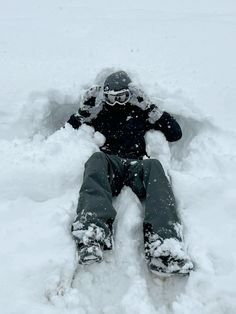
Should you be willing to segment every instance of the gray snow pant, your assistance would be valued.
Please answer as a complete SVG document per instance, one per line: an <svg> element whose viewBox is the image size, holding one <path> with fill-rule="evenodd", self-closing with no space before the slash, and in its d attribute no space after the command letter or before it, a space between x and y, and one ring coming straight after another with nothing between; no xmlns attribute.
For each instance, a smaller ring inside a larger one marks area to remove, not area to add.
<svg viewBox="0 0 236 314"><path fill-rule="evenodd" d="M178 231L180 224L176 209L176 204L172 189L160 162L155 159L136 160L132 159L126 159L113 155L106 154L102 152L95 152L85 164L84 178L81 186L76 219L72 226L72 233L77 243L82 245L90 241L101 241L107 249L111 248L111 242L112 224L117 213L112 205L112 197L118 195L124 185L129 186L140 199L145 201L144 232L144 238L145 242L150 241L150 236L157 235L162 239L171 238L175 238L181 241L181 236Z"/></svg>

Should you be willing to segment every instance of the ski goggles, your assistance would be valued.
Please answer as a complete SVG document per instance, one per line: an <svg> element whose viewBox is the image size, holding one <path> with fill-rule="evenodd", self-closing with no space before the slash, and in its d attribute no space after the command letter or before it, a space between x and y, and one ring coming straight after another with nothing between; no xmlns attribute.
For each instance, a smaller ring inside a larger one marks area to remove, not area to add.
<svg viewBox="0 0 236 314"><path fill-rule="evenodd" d="M123 90L117 91L112 91L104 92L105 100L107 104L112 105L112 106L116 104L116 103L122 105L126 103L130 100L131 94L128 88Z"/></svg>

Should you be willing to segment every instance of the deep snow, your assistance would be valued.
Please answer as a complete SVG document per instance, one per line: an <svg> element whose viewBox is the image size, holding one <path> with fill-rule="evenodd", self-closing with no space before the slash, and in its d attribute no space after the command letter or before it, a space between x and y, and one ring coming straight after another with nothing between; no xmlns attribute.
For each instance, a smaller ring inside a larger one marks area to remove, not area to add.
<svg viewBox="0 0 236 314"><path fill-rule="evenodd" d="M235 251L236 151L235 106L236 100L235 86L236 24L236 6L234 1L199 1L195 3L188 1L122 1L116 4L109 1L72 1L59 0L35 2L24 0L1 2L0 21L0 84L0 163L1 167L0 186L0 251L0 312L5 314L22 313L89 313L135 313L216 314L236 312L236 255ZM128 187L113 201L118 213L115 225L115 248L113 253L106 256L104 263L77 270L75 277L76 261L75 246L70 234L70 225L74 217L79 188L82 181L84 163L92 153L98 150L104 138L85 125L78 132L69 126L62 128L68 117L78 108L80 97L86 87L101 80L112 68L121 68L129 71L134 81L142 86L149 96L164 109L174 114L182 127L184 135L180 141L169 145L158 132L148 132L147 137L147 148L152 157L160 159L172 181L184 227L186 247L197 265L196 271L188 278L172 278L162 281L156 278L148 272L144 260L141 224L143 212L142 205Z"/></svg>

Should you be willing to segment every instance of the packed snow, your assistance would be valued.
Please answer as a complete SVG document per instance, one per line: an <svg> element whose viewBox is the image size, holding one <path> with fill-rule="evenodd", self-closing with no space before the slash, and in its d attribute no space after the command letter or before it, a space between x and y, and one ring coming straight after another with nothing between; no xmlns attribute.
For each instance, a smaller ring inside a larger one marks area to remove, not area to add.
<svg viewBox="0 0 236 314"><path fill-rule="evenodd" d="M7 314L66 314L116 314L120 313L161 314L236 314L236 209L236 130L235 126L236 82L236 5L234 0L164 1L157 0L101 1L62 0L20 1L13 0L1 3L0 27L0 163L1 167L0 186L0 313ZM197 267L189 277L159 279L149 272L145 263L142 230L143 205L129 188L125 187L113 203L118 212L115 223L114 250L106 253L104 262L94 265L78 267L75 244L71 236L70 227L75 215L79 189L82 183L84 163L104 143L104 137L86 125L76 130L65 124L70 115L77 111L81 97L86 88L101 82L112 70L123 69L129 73L134 83L142 87L149 97L163 109L173 114L182 127L183 137L180 141L168 144L160 132L150 131L146 136L147 150L151 156L161 161L172 183L183 224L186 249Z"/></svg>

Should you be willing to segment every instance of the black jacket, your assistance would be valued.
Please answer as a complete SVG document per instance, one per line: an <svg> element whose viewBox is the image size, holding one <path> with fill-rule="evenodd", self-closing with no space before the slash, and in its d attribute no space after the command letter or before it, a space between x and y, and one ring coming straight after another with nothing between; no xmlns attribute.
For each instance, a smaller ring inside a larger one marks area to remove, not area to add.
<svg viewBox="0 0 236 314"><path fill-rule="evenodd" d="M93 127L105 136L106 140L104 146L100 149L106 153L117 155L123 158L141 159L146 154L145 145L145 133L151 129L161 131L169 142L177 141L181 138L182 134L180 126L176 121L169 113L160 111L160 110L156 105L150 104L141 96L137 95L137 92L132 95L130 102L123 105L117 104L113 106L106 104L102 97L101 87L96 86L96 87L90 89L84 98L83 103L78 113L71 116L68 122L73 128L78 129L83 122Z"/></svg>

